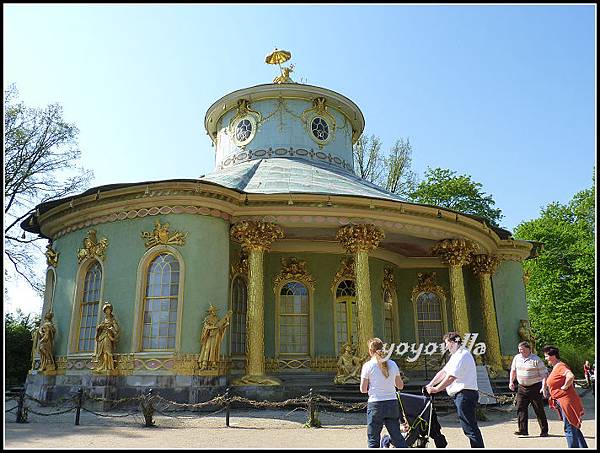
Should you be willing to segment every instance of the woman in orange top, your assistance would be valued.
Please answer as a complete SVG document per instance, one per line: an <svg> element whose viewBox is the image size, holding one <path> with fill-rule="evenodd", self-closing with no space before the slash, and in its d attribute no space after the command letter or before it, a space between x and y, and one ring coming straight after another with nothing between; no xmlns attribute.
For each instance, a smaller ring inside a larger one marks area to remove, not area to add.
<svg viewBox="0 0 600 453"><path fill-rule="evenodd" d="M583 435L580 429L582 420L584 413L582 402L573 385L575 376L567 366L560 360L559 349L553 346L545 346L543 349L545 359L553 368L546 381L550 394L550 407L557 410L564 423L564 427L568 448L588 448Z"/></svg>

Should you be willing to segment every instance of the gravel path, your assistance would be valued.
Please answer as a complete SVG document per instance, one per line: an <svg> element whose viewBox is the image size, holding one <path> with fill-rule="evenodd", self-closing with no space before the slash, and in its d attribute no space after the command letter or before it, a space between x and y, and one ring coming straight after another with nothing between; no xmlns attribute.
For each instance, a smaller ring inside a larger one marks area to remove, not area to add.
<svg viewBox="0 0 600 453"><path fill-rule="evenodd" d="M79 427L74 425L75 412L48 417L29 414L29 423L16 424L14 411L6 414L4 425L5 429L4 448L10 449L133 448L155 449L166 448L202 448L221 449L244 448L260 449L277 448L366 448L366 417L365 413L318 412L323 428L303 428L308 416L305 410L244 410L236 409L231 412L230 427L225 427L225 413L178 412L176 416L154 415L155 427L146 428L141 413L119 418L101 417L82 411ZM517 427L515 407L509 406L487 409L488 420L479 422L486 446L490 448L539 449L566 448L562 425L555 412L546 407L550 428L550 437L544 438L535 437L539 429L534 414L530 407L530 437L518 437L513 434ZM438 413L443 434L448 438L449 448L468 448L469 444L458 423L455 412L451 410L447 413ZM588 391L583 397L586 413L582 429L589 447L596 448L595 396ZM13 407L14 402L6 403L7 408ZM37 411L51 412L49 407ZM432 441L428 448L435 448Z"/></svg>

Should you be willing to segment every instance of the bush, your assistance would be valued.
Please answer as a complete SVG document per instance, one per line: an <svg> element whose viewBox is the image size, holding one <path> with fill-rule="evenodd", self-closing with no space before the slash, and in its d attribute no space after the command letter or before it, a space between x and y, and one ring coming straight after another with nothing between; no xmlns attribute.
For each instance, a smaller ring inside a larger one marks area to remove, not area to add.
<svg viewBox="0 0 600 453"><path fill-rule="evenodd" d="M558 347L560 354L560 358L571 370L578 379L584 379L583 368L584 363L587 359L592 365L594 362L594 347L583 349L576 346L568 345L555 345ZM543 359L543 352L542 357Z"/></svg>
<svg viewBox="0 0 600 453"><path fill-rule="evenodd" d="M5 387L20 385L24 385L28 372L31 368L31 354L33 345L32 338L32 331L36 328L39 323L39 316L24 315L18 308L16 314L11 313L7 313L5 319Z"/></svg>

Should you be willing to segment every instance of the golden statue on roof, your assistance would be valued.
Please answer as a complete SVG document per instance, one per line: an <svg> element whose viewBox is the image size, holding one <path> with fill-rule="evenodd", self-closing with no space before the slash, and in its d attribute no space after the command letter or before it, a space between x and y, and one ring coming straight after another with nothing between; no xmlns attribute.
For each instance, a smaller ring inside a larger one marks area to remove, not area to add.
<svg viewBox="0 0 600 453"><path fill-rule="evenodd" d="M268 64L276 64L280 67L281 74L273 79L273 83L279 84L284 83L295 83L290 77L290 73L293 72L294 66L292 63L289 67L282 67L281 64L287 61L291 58L291 52L284 50L280 50L276 48L272 52L266 56L265 61Z"/></svg>

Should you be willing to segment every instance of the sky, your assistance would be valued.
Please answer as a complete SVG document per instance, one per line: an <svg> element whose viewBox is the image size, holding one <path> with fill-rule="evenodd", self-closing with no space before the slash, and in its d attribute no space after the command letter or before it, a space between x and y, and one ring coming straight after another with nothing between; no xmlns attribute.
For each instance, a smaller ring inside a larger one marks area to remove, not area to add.
<svg viewBox="0 0 600 453"><path fill-rule="evenodd" d="M412 146L412 170L422 179L427 168L447 168L482 184L481 190L492 197L504 215L499 224L512 232L519 223L537 218L544 207L553 202L568 203L576 193L591 186L596 157L596 7L591 4L567 5L422 5L364 4L331 5L81 4L4 4L3 88L14 82L25 105L42 108L54 102L62 106L65 120L78 126L82 166L95 172L91 187L108 184L198 177L214 170L214 150L204 128L205 111L218 99L235 90L269 82L280 73L277 67L265 64L264 57L276 47L292 52L293 80L337 91L357 103L366 120L365 134L379 136L386 151L400 138L409 139ZM9 284L6 309L40 313L42 302L22 285Z"/></svg>

